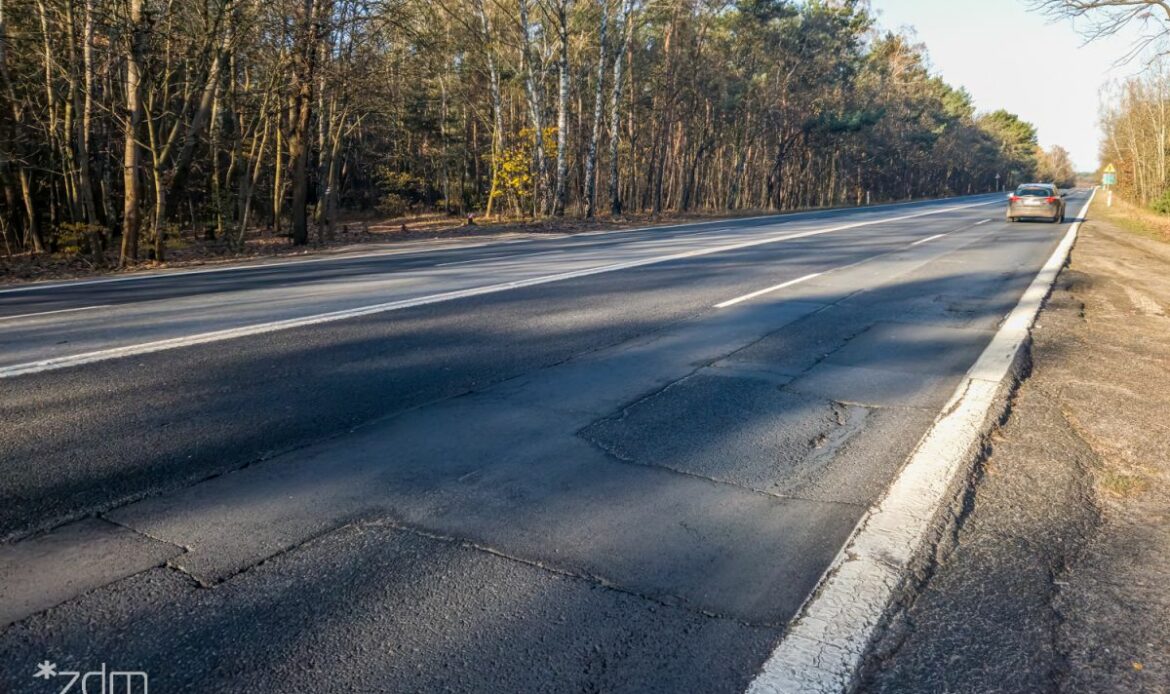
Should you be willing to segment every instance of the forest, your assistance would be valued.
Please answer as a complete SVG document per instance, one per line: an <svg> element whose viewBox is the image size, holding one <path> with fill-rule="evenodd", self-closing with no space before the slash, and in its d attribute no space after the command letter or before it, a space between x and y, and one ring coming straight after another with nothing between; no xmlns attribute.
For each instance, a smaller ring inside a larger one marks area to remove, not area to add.
<svg viewBox="0 0 1170 694"><path fill-rule="evenodd" d="M340 222L357 216L390 218L429 209L468 219L577 218L794 209L985 192L1033 178L1072 179L1066 152L1039 150L1035 127L1003 109L978 114L969 95L932 74L925 45L880 27L866 2L857 0L0 0L0 234L5 254L75 253L120 266L165 259L169 244L192 232L233 249L258 227L302 245L332 238Z"/></svg>
<svg viewBox="0 0 1170 694"><path fill-rule="evenodd" d="M1114 164L1117 173L1117 192L1130 201L1163 214L1170 214L1170 88L1170 67L1163 61L1157 61L1148 69L1113 86L1106 96L1101 122L1103 131L1101 161Z"/></svg>

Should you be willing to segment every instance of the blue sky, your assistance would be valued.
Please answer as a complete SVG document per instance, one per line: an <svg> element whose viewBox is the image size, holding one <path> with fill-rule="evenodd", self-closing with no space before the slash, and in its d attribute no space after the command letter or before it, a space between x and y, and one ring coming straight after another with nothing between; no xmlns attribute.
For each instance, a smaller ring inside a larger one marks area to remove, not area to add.
<svg viewBox="0 0 1170 694"><path fill-rule="evenodd" d="M1073 23L1067 19L1055 20L1028 9L1027 0L870 0L882 26L889 29L913 28L917 39L926 44L933 69L953 86L963 86L971 93L979 110L1005 108L1037 126L1042 146L1059 144L1068 149L1078 170L1094 170L1098 163L1098 121L1100 88L1110 80L1124 78L1140 70L1139 62L1119 66L1115 64L1134 44L1138 31L1085 44ZM1054 89L1037 89L1037 80L1018 77L1020 66L1028 66L1027 73L1034 76L1039 68L1054 75Z"/></svg>

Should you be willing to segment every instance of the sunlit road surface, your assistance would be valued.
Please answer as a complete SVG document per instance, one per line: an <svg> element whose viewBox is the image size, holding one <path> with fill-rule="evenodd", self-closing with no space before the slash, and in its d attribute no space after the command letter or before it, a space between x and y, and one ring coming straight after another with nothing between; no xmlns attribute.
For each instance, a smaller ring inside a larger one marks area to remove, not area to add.
<svg viewBox="0 0 1170 694"><path fill-rule="evenodd" d="M453 248L443 247L226 270L0 290L0 537L1 690L25 691L36 665L50 655L64 664L112 663L149 672L152 690L265 691L742 691L869 504L881 493L1069 226L1004 223L1002 195ZM1086 195L1069 196L1070 221Z"/></svg>

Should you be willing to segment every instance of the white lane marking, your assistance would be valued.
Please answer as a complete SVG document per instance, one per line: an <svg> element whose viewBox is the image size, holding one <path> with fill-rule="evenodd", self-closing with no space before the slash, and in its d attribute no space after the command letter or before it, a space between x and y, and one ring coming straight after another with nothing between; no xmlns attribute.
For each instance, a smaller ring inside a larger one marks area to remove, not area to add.
<svg viewBox="0 0 1170 694"><path fill-rule="evenodd" d="M907 247L912 247L917 246L942 237L949 235L950 232L937 234L911 243Z"/></svg>
<svg viewBox="0 0 1170 694"><path fill-rule="evenodd" d="M393 256L421 254L454 250L463 250L498 245L504 242L494 242L454 246L450 243L421 248L400 249L363 254L337 255L299 260L271 262L262 262L194 270L179 270L129 274L123 276L61 282L34 282L9 288L0 288L0 294L27 292L41 290L68 289L74 287L142 280L156 279L249 270L261 270L332 261L339 262Z"/></svg>
<svg viewBox="0 0 1170 694"><path fill-rule="evenodd" d="M548 275L348 309L179 337L0 367L0 378L8 378L131 356L321 324L424 305L448 301L667 262L709 255L788 240L825 234L860 227L891 223L921 217L947 213L962 209L997 204L998 200L929 210L897 217L861 221L837 226L760 238L733 243Z"/></svg>
<svg viewBox="0 0 1170 694"><path fill-rule="evenodd" d="M467 264L488 262L495 261L506 261L521 260L533 257L562 253L567 252L564 250L553 250L549 251L535 253L514 255L494 256L487 258L477 258L459 261L435 264L433 267L443 267Z"/></svg>
<svg viewBox="0 0 1170 694"><path fill-rule="evenodd" d="M990 219L984 219L975 223L974 226L978 226L989 222L993 220Z"/></svg>
<svg viewBox="0 0 1170 694"><path fill-rule="evenodd" d="M500 257L494 257L492 258L477 258L460 261L456 261L436 264L432 267L444 267L465 264L480 262L484 262L490 260L498 259Z"/></svg>
<svg viewBox="0 0 1170 694"><path fill-rule="evenodd" d="M54 289L181 276L275 268L322 262L356 260L391 256L421 254L495 246L537 239L515 239L517 240L491 241L463 245L457 240L443 241L439 243L414 242L418 247L405 248L367 253L343 254L298 260L268 262L191 270L184 270L138 273L116 277L58 282L35 282L8 288L0 288L0 294L24 292L46 289ZM541 238L570 238L578 236L585 236L667 230L717 223L724 220L707 220L688 223L619 229L544 237ZM830 213L865 211L893 207L942 203L959 198L942 198L851 208L840 208L820 211ZM789 217L795 215L808 215L809 211L802 211L734 218L725 221L740 222ZM985 197L987 194L960 197ZM976 203L965 207L989 203Z"/></svg>
<svg viewBox="0 0 1170 694"><path fill-rule="evenodd" d="M762 295L781 289L792 286L819 276L823 274L822 272L813 273L779 284L749 293L717 304L716 303L715 308L725 308Z"/></svg>
<svg viewBox="0 0 1170 694"><path fill-rule="evenodd" d="M0 321L5 321L59 314L91 310L108 307L110 305L97 305L91 306L54 310L34 313L22 314L11 316L0 316Z"/></svg>
<svg viewBox="0 0 1170 694"><path fill-rule="evenodd" d="M882 499L864 515L791 624L786 634L748 688L748 694L776 694L794 692L846 692L852 687L857 670L892 600L909 578L916 557L926 546L940 510L950 498L954 479L970 462L981 441L990 412L1001 395L1002 384L1014 366L1038 314L1075 241L1080 225L1079 221L1072 226L942 410ZM1091 195L1078 217L1083 219L1091 201Z"/></svg>
<svg viewBox="0 0 1170 694"><path fill-rule="evenodd" d="M822 275L852 268L889 255L893 255L902 252L902 248L894 251L885 252L848 264L820 272L804 276L794 280L763 289L731 300L716 304L714 308L724 308L761 295L780 289L785 288ZM908 244L906 248L916 246L948 235L954 232L944 232Z"/></svg>

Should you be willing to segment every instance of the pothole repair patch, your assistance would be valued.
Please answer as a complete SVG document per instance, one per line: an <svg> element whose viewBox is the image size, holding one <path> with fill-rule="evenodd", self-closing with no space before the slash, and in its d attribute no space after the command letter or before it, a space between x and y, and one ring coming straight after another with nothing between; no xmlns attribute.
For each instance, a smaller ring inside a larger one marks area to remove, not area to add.
<svg viewBox="0 0 1170 694"><path fill-rule="evenodd" d="M844 445L863 429L871 411L864 406L846 405L814 396L784 391L766 380L698 374L682 380L631 406L618 415L595 422L580 432L581 436L623 461L665 468L766 493L782 495L795 495L812 480L817 479Z"/></svg>

